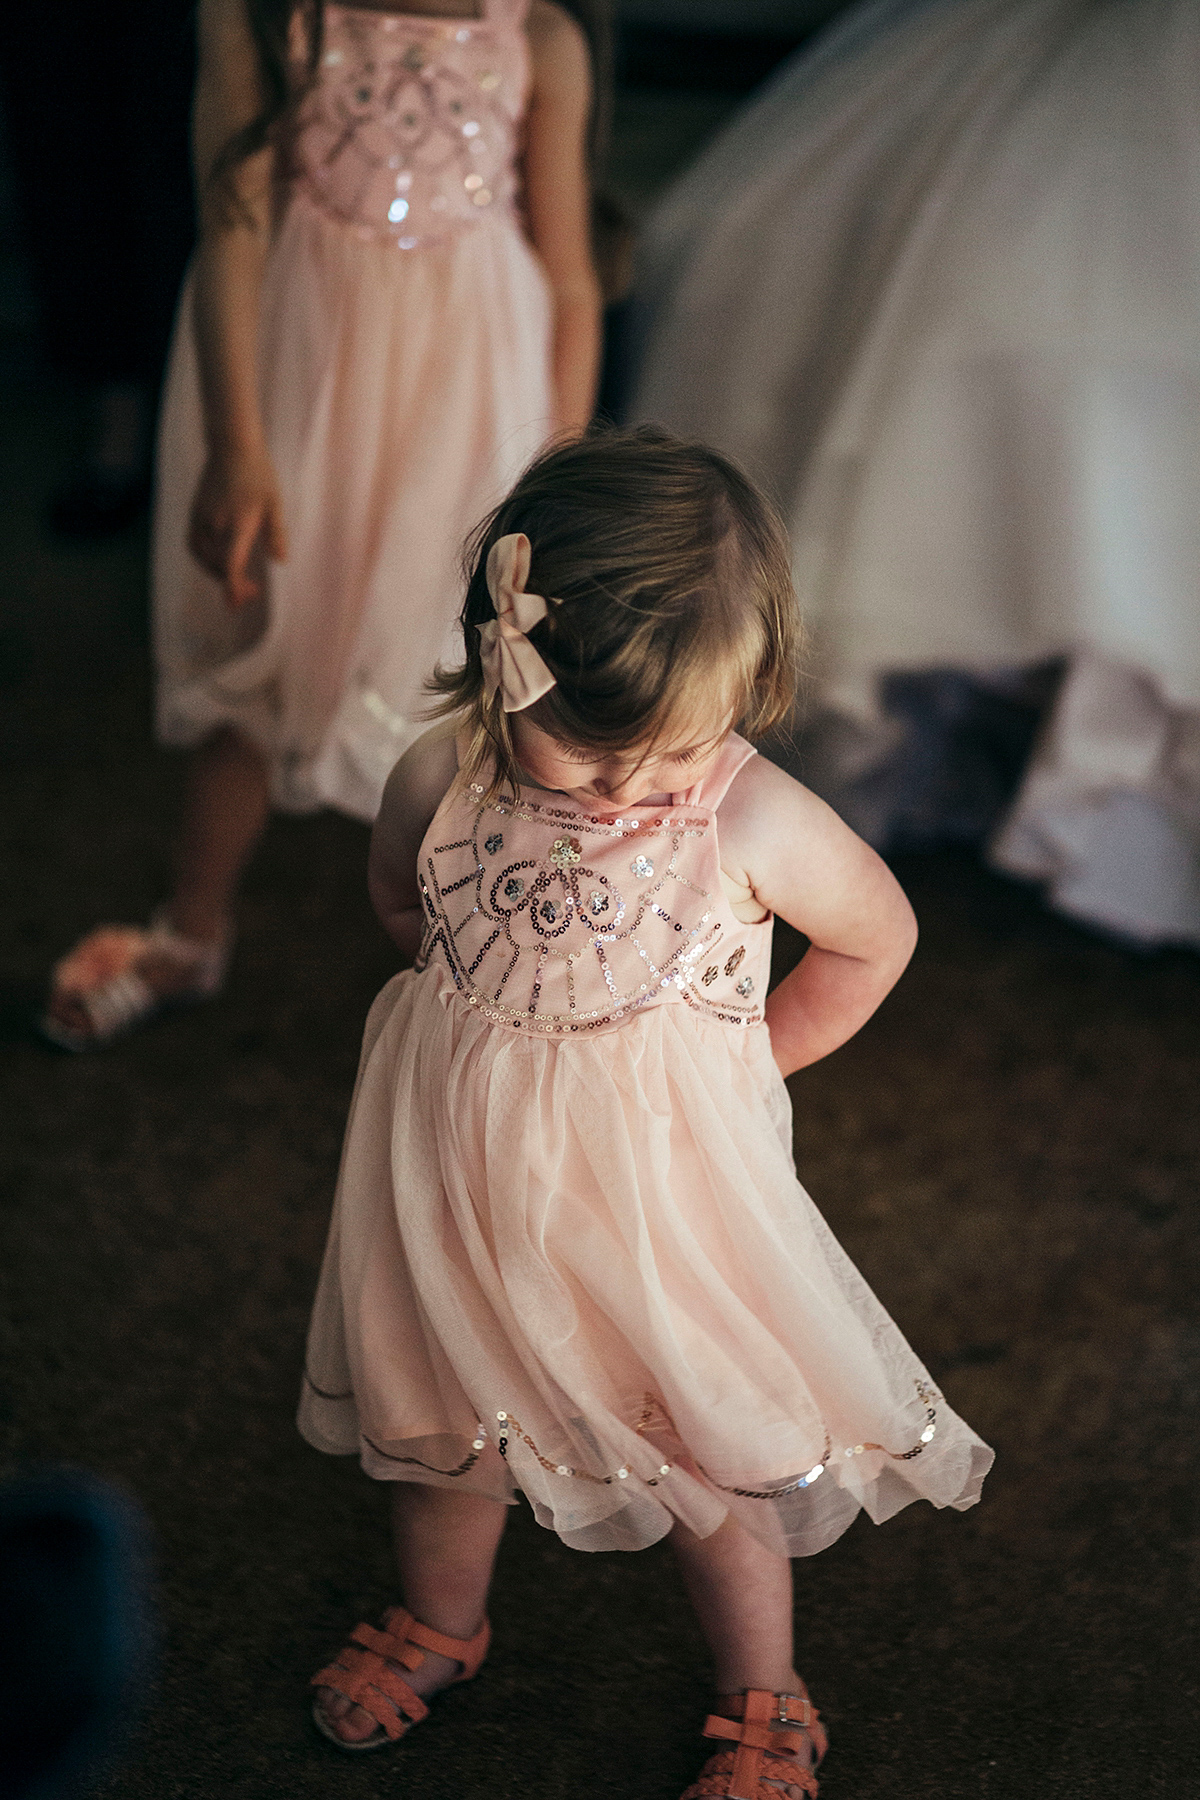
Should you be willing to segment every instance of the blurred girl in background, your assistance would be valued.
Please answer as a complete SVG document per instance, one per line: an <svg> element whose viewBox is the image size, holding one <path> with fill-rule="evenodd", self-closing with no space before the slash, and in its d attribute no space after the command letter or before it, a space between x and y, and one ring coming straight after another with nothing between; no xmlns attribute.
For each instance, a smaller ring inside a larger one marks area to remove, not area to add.
<svg viewBox="0 0 1200 1800"><path fill-rule="evenodd" d="M415 0L409 12L299 0L201 0L194 133L202 238L181 308L164 403L154 557L159 736L192 752L172 895L147 928L100 927L57 965L43 1029L66 1048L92 1048L172 1003L202 999L221 987L232 941L235 890L272 806L299 813L328 804L369 821L390 768L422 727L412 722L426 675L454 646L460 541L550 435L580 431L592 413L599 349L600 294L591 251L589 151L594 147L593 47L603 40L552 0Z"/></svg>

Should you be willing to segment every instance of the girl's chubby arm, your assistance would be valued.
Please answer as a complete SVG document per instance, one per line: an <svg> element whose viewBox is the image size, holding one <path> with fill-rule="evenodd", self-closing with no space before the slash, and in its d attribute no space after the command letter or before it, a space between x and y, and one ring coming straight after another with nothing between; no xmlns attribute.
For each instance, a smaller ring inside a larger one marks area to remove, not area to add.
<svg viewBox="0 0 1200 1800"><path fill-rule="evenodd" d="M594 409L599 362L601 298L591 250L591 187L587 153L587 135L592 99L590 59L585 36L576 22L551 0L533 0L526 21L533 69L523 157L524 198L530 236L548 278L554 305L553 374L557 430L572 433L584 430Z"/></svg>
<svg viewBox="0 0 1200 1800"><path fill-rule="evenodd" d="M388 779L372 835L368 868L368 890L379 918L410 964L417 956L424 928L424 916L418 879L418 857L421 844L440 803L457 775L457 759L454 742L455 722L442 721L416 741L400 759Z"/></svg>
<svg viewBox="0 0 1200 1800"><path fill-rule="evenodd" d="M811 945L798 965L770 994L764 1007L775 1060L784 1076L815 1062L847 1041L873 1013L900 976L916 946L916 922L907 898L881 858L850 830L827 805L763 757L756 757L738 774L720 808L721 865L733 883L747 886L764 908L784 919L807 937Z"/></svg>
<svg viewBox="0 0 1200 1800"><path fill-rule="evenodd" d="M223 583L228 604L237 609L259 593L261 582L252 565L265 554L281 560L287 553L277 482L267 448L258 390L258 330L262 278L272 227L274 151L267 147L242 161L218 184L211 179L217 158L231 137L260 115L262 104L257 55L243 0L200 0L198 11L198 73L193 115L193 145L199 225L193 300L207 455L192 507L188 541L191 552L205 570Z"/></svg>

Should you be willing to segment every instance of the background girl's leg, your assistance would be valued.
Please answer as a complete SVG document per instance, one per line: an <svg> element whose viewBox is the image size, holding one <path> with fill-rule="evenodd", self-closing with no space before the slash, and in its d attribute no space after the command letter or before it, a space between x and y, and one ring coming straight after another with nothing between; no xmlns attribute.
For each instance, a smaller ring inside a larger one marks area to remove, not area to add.
<svg viewBox="0 0 1200 1800"><path fill-rule="evenodd" d="M206 943L220 942L228 934L239 879L265 827L269 810L269 769L261 752L233 729L220 729L193 753L188 772L183 815L175 860L175 887L168 909L172 926L184 937Z"/></svg>
<svg viewBox="0 0 1200 1800"><path fill-rule="evenodd" d="M165 916L184 945L149 941L124 968L97 960L92 941L113 935L106 927L89 936L56 968L47 1005L48 1020L78 1037L75 1049L113 1033L96 1015L105 996L132 972L156 1002L211 994L213 952L231 938L233 909L240 876L263 831L269 811L269 768L260 751L228 727L211 736L190 758L181 828L175 859L175 886ZM127 1023L147 1015L140 1000Z"/></svg>
<svg viewBox="0 0 1200 1800"><path fill-rule="evenodd" d="M402 1482L392 1483L392 1517L403 1604L418 1621L449 1636L469 1641L482 1625L495 1558L507 1516L507 1505L478 1495ZM326 1687L316 1690L324 1713L348 1742L366 1738L379 1730L376 1721L363 1709ZM459 1663L428 1650L417 1670L398 1670L410 1687L424 1698L447 1684L458 1672Z"/></svg>

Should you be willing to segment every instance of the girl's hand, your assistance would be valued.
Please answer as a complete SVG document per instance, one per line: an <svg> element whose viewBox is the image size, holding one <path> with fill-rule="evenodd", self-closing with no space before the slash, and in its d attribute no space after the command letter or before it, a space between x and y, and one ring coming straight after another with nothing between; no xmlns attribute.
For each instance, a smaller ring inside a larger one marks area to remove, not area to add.
<svg viewBox="0 0 1200 1800"><path fill-rule="evenodd" d="M257 455L227 456L210 455L198 484L191 511L188 539L190 552L205 571L223 583L227 604L236 611L262 594L261 562L264 555L276 561L286 560L287 548L276 476L266 452Z"/></svg>

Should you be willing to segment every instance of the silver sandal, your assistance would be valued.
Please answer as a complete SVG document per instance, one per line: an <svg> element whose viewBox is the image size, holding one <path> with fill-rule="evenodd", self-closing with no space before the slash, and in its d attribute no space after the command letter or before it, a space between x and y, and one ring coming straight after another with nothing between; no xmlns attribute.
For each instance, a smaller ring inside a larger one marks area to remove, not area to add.
<svg viewBox="0 0 1200 1800"><path fill-rule="evenodd" d="M157 910L148 927L101 926L88 934L55 966L51 980L51 997L66 996L81 1004L93 1028L85 1032L64 1023L46 1009L38 1022L41 1034L57 1046L74 1052L103 1047L169 1008L197 1003L214 996L223 985L232 947L231 938L214 945L183 937L170 923L164 908ZM179 989L160 994L138 970L148 955L163 960L179 969Z"/></svg>

